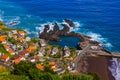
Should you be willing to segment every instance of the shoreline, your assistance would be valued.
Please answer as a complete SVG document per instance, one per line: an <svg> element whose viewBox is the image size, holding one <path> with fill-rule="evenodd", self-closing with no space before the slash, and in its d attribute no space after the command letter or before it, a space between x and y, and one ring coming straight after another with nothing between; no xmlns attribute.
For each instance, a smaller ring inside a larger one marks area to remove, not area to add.
<svg viewBox="0 0 120 80"><path fill-rule="evenodd" d="M45 25L44 27L44 31L39 34L39 38L48 39L46 40L54 41L58 41L60 36L74 36L80 38L81 40L78 44L79 55L76 57L75 62L76 70L80 72L80 73L93 72L97 73L99 75L105 80L115 80L115 79L112 75L111 71L108 69L111 63L110 62L110 61L112 57L116 57L117 56L113 55L114 53L110 51L103 48L104 47L99 46L100 42L91 40L91 37L85 35L80 33L77 33L73 31L74 32L69 32L70 27L74 27L69 25L71 24L75 26L73 22L70 20L64 20L65 24L62 24L64 28L61 30L60 30L58 25L57 24L57 23L54 24L53 31L46 32L49 30L49 25ZM98 68L94 69L95 68L94 64L98 65L96 67ZM48 38L48 36L53 36L50 38ZM120 55L118 55L118 59L119 57ZM106 43L101 43L104 44ZM102 73L105 72L104 74ZM80 61L81 59L81 63ZM93 58L90 58L91 57Z"/></svg>
<svg viewBox="0 0 120 80"><path fill-rule="evenodd" d="M99 73L98 75L102 76L102 78L106 79L104 80L109 80L108 78L110 78L108 77L112 78L111 80L115 80L114 79L112 76L112 74L110 74L110 70L108 70L109 64L110 64L108 59L103 58L103 61L101 58L99 61L98 58L106 57L104 56L108 57L112 57L114 56L112 52L108 51L100 46L99 47L100 42L94 41L91 40L91 37L85 35L80 33L77 33L73 31L74 32L69 32L70 28L70 27L74 27L75 25L71 20L67 20L66 22L65 20L66 24L62 24L64 28L61 30L60 30L58 25L56 24L58 23L53 24L54 26L53 31L50 30L48 33L49 27L49 25L45 25L44 27L44 31L43 32L39 34L39 38L42 39L53 41L58 41L60 36L74 36L80 38L81 40L78 44L79 50L78 48L78 53L79 55L75 58L74 62L75 60L75 66L77 71L84 73L86 73L90 71L92 72ZM95 67L93 65L98 63L98 62L104 62L100 64L102 65L99 65L98 69L96 70L92 69ZM103 72L105 71L106 72L105 75L107 76L104 76L101 74L101 71ZM90 57L94 57L93 62ZM99 68L99 67L103 67L103 71ZM82 62L80 63L80 59ZM104 64L104 65L101 64L105 63ZM78 70L81 69L81 71ZM100 71L96 71L99 70L100 70ZM97 63L97 59L98 61ZM82 64L80 65L78 64ZM101 55L102 54L104 55ZM107 53L107 56L106 55Z"/></svg>

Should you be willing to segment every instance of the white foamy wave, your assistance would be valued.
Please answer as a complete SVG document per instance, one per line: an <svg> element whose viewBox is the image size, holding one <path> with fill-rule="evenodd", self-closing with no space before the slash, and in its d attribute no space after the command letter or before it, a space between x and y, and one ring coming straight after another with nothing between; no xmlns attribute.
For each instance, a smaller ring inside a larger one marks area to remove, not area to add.
<svg viewBox="0 0 120 80"><path fill-rule="evenodd" d="M114 46L110 43L106 43L105 45L104 43L104 46L110 49Z"/></svg>
<svg viewBox="0 0 120 80"><path fill-rule="evenodd" d="M103 38L102 35L96 33L90 32L88 32L87 35L91 37L91 40L101 42L105 42L105 44L102 43L102 44L99 45L107 48L110 49L113 47L111 43L109 43L107 38Z"/></svg>
<svg viewBox="0 0 120 80"><path fill-rule="evenodd" d="M10 26L14 26L20 24L21 22L20 21L20 17L18 16L12 16L10 17L8 16L9 19L7 19L6 25Z"/></svg>
<svg viewBox="0 0 120 80"><path fill-rule="evenodd" d="M74 23L76 26L74 27L80 27L82 25L78 22L74 22Z"/></svg>
<svg viewBox="0 0 120 80"><path fill-rule="evenodd" d="M55 21L58 25L60 29L60 30L64 28L63 27L61 24L65 24L66 25L70 28L70 32L73 31L77 31L75 32L79 31L80 27L81 26L79 22L73 22L77 25L74 27L70 27L68 23L64 22L59 22ZM41 25L36 27L37 32L39 30L40 33L43 32L44 28L44 25L49 25L50 26L50 30L49 28L48 33L51 29L52 31L54 26L52 23L52 22L46 22L48 23L40 24ZM55 22L53 22L53 23L54 23Z"/></svg>
<svg viewBox="0 0 120 80"><path fill-rule="evenodd" d="M36 34L36 32L35 31L31 31L28 29L23 29L29 34Z"/></svg>
<svg viewBox="0 0 120 80"><path fill-rule="evenodd" d="M88 32L87 35L91 37L91 40L95 41L104 42L107 40L104 38L99 34L91 32Z"/></svg>
<svg viewBox="0 0 120 80"><path fill-rule="evenodd" d="M112 64L109 68L109 69L112 73L112 74L115 78L115 80L120 80L120 59L116 58L114 58L111 60Z"/></svg>
<svg viewBox="0 0 120 80"><path fill-rule="evenodd" d="M0 21L3 21L3 17L4 11L0 10Z"/></svg>
<svg viewBox="0 0 120 80"><path fill-rule="evenodd" d="M70 28L71 28L68 23L64 22L61 23L64 24L68 26Z"/></svg>

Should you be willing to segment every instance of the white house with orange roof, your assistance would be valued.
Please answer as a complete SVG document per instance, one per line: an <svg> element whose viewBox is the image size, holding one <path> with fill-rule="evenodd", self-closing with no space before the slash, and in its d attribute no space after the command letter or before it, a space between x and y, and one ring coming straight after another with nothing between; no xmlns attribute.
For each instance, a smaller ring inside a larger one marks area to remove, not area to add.
<svg viewBox="0 0 120 80"><path fill-rule="evenodd" d="M0 57L0 60L4 62L6 62L10 59L8 55L4 54L3 53Z"/></svg>
<svg viewBox="0 0 120 80"><path fill-rule="evenodd" d="M13 35L14 34L18 34L17 30L12 30Z"/></svg>
<svg viewBox="0 0 120 80"><path fill-rule="evenodd" d="M4 35L0 36L0 42L2 42L2 44L6 43L7 37L7 35Z"/></svg>
<svg viewBox="0 0 120 80"><path fill-rule="evenodd" d="M15 52L11 49L7 49L8 53L12 54L10 55L15 55Z"/></svg>
<svg viewBox="0 0 120 80"><path fill-rule="evenodd" d="M18 34L22 36L23 38L26 34L26 32L25 31L18 31Z"/></svg>

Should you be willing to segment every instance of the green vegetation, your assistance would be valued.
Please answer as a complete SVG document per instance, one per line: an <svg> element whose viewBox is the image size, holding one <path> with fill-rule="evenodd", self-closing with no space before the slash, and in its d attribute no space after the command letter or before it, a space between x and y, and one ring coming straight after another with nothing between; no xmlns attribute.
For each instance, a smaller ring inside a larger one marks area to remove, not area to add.
<svg viewBox="0 0 120 80"><path fill-rule="evenodd" d="M94 79L92 80L104 80L100 78L97 74L93 73L88 73L88 75L90 75L94 77Z"/></svg>
<svg viewBox="0 0 120 80"><path fill-rule="evenodd" d="M76 48L72 47L68 47L70 48L71 55L70 56L74 57L72 58L76 57Z"/></svg>
<svg viewBox="0 0 120 80"><path fill-rule="evenodd" d="M31 42L34 43L38 42L39 39L37 38L31 38Z"/></svg>
<svg viewBox="0 0 120 80"><path fill-rule="evenodd" d="M2 28L2 30L7 31L15 30L20 31L25 31L23 29L15 28L11 28L6 27Z"/></svg>
<svg viewBox="0 0 120 80"><path fill-rule="evenodd" d="M12 38L9 38L8 36L8 42L9 40L12 44L17 45L18 41Z"/></svg>
<svg viewBox="0 0 120 80"><path fill-rule="evenodd" d="M0 44L0 52L3 53L10 55L6 50L2 44Z"/></svg>
<svg viewBox="0 0 120 80"><path fill-rule="evenodd" d="M0 22L0 26L1 30L2 28L6 28L5 24L1 21Z"/></svg>
<svg viewBox="0 0 120 80"><path fill-rule="evenodd" d="M11 75L1 76L0 75L0 80L29 80L29 78L25 76L12 75L10 74Z"/></svg>
<svg viewBox="0 0 120 80"><path fill-rule="evenodd" d="M82 74L78 75L68 74L69 75L64 75L62 76L62 80L93 80L95 78L93 76L89 75ZM96 80L97 80L97 79L96 78Z"/></svg>
<svg viewBox="0 0 120 80"><path fill-rule="evenodd" d="M12 74L14 74L20 76L20 78L18 80L22 77L24 78L21 80L28 80L28 78L26 76L30 77L29 78L29 80L98 80L100 79L96 76L98 75L92 74L72 74L66 73L68 74L62 74L60 75L56 74L52 71L51 70L49 64L48 66L48 62L47 62L43 65L46 65L44 71L39 71L41 70L37 69L34 63L24 61L22 62L18 63L20 64L14 65L14 69L15 68L12 72ZM6 77L10 78L7 76L6 76ZM13 76L16 77L18 76Z"/></svg>
<svg viewBox="0 0 120 80"><path fill-rule="evenodd" d="M16 75L10 74L10 71L6 68L1 65L0 66L0 80L17 80L15 79L20 80L29 80L29 78L25 76Z"/></svg>
<svg viewBox="0 0 120 80"><path fill-rule="evenodd" d="M1 20L0 22L0 26L4 25L4 24Z"/></svg>

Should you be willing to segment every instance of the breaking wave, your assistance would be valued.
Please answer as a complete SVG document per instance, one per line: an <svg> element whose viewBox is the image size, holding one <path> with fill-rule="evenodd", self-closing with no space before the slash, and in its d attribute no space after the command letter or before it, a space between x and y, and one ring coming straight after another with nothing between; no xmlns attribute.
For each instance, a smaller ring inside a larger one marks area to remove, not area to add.
<svg viewBox="0 0 120 80"><path fill-rule="evenodd" d="M3 17L4 11L0 10L0 21L3 21Z"/></svg>
<svg viewBox="0 0 120 80"><path fill-rule="evenodd" d="M111 43L109 43L107 38L101 37L103 36L97 33L89 32L85 33L92 38L91 39L91 40L101 42L105 42L107 44L100 44L100 46L102 46L106 48L111 49L113 47Z"/></svg>
<svg viewBox="0 0 120 80"><path fill-rule="evenodd" d="M60 24L66 24L70 29L70 31L74 31L79 32L81 24L78 22L73 22L77 25L74 27L70 27L67 23L63 22L57 22L56 20L56 22L61 30L62 28L63 30L63 26ZM35 29L40 31L40 33L43 32L44 28L44 25L49 25L50 26L50 30L48 31L53 30L54 25L53 27L52 22L48 22L46 23L38 25L40 26L35 27ZM54 23L54 22L53 21L53 23Z"/></svg>
<svg viewBox="0 0 120 80"><path fill-rule="evenodd" d="M30 29L23 29L28 33L26 34L31 35L38 36L38 32L34 31L30 31Z"/></svg>
<svg viewBox="0 0 120 80"><path fill-rule="evenodd" d="M112 73L113 77L114 75L115 80L120 80L120 59L114 58L111 60L112 65L111 63L111 67L110 65L109 69Z"/></svg>

